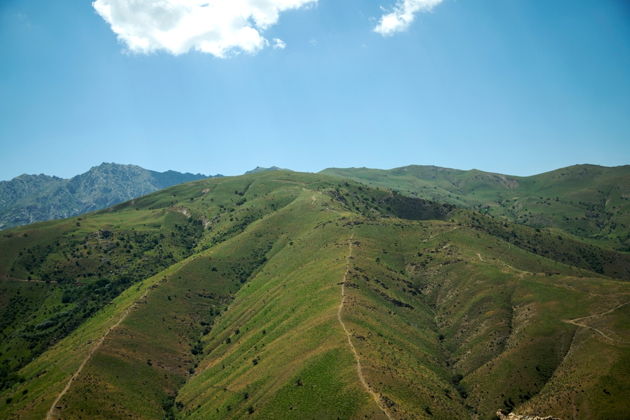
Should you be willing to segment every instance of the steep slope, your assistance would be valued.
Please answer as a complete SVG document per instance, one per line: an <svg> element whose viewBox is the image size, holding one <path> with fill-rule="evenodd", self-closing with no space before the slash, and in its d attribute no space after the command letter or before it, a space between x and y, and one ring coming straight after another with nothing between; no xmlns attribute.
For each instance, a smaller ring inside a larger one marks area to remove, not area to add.
<svg viewBox="0 0 630 420"><path fill-rule="evenodd" d="M498 408L511 410L536 396L550 379L577 370L602 378L602 372L615 377L616 406L609 414L624 412L619 395L628 383L613 367L622 363L628 351L623 325L607 323L605 329L614 342L568 321L602 307L615 308L630 298L628 284L591 277L586 273L519 250L505 253L505 242L455 224L430 222L374 221L350 217L333 230L346 233L325 248L336 255L329 264L317 264L318 274L308 275L309 260L302 269L275 276L261 274L250 281L248 289L239 291L228 312L217 321L216 329L204 338L206 357L199 366L199 371L181 390L177 400L181 415L196 418L239 418L249 411L263 418L340 418L464 418L476 415L490 419ZM565 354L591 355L582 340L607 350L606 360L599 362L599 374L576 362L564 361ZM567 395L577 407L594 412L587 399L599 400L600 388L590 384ZM364 379L362 408L349 409L346 392L360 386ZM547 399L544 414L562 413L564 402ZM277 265L288 268L299 263L290 259ZM353 388L337 385L346 381L354 384ZM376 405L371 397L372 392L379 397ZM296 273L310 277L308 282ZM308 243L317 243L309 236Z"/></svg>
<svg viewBox="0 0 630 420"><path fill-rule="evenodd" d="M148 170L134 165L122 165L110 163L104 163L70 179L64 179L42 175L22 175L10 181L0 181L0 229L42 221L65 218L108 207L170 186L204 178L204 175L167 171L162 173Z"/></svg>
<svg viewBox="0 0 630 420"><path fill-rule="evenodd" d="M0 355L7 374L27 363L80 325L120 293L132 285L168 267L190 254L203 229L201 225L193 223L182 214L172 211L135 210L87 216L38 224L6 231L0 237L0 289L3 299L0 311L2 321L0 325Z"/></svg>
<svg viewBox="0 0 630 420"><path fill-rule="evenodd" d="M0 276L2 289L5 293L4 306L0 307L4 319L0 349L2 357L2 382L7 386L19 379L14 372L74 329L127 287L196 252L212 247L239 233L253 222L291 202L302 184L313 183L315 188L332 188L335 184L308 175L303 183L289 180L254 182L257 177L251 176L204 184L189 184L119 205L115 208L68 220L49 222L7 231L0 238ZM378 192L377 196L393 211L440 213L444 206L433 205L404 207L407 200L393 199L389 193ZM357 194L347 194L347 202L357 201ZM44 287L43 291L32 293L35 287ZM363 205L363 212L376 211ZM339 195L339 187L329 193Z"/></svg>
<svg viewBox="0 0 630 420"><path fill-rule="evenodd" d="M93 232L150 229L173 217L198 233L168 266L134 282L65 336L25 363L0 396L0 417L5 418L293 418L492 418L497 410L575 418L619 418L630 408L622 393L628 388L630 282L623 281L628 256L586 244L560 244L538 236L552 233L502 223L498 227L490 217L320 175L273 171L239 177L205 180L178 186L84 217L79 228L73 219L7 231L0 249L35 249L44 239L36 234L43 230L63 247L64 236L92 238ZM62 283L39 282L57 253L53 245L49 253L38 254L30 282L4 277L4 288L22 288L20 302L40 302L42 290L67 287ZM565 251L586 246L593 255L615 262L601 274L590 260L565 256ZM17 251L0 253L0 272L23 269ZM47 305L47 315L63 312L58 301ZM17 335L7 330L8 340ZM81 277L79 283L95 281Z"/></svg>
<svg viewBox="0 0 630 420"><path fill-rule="evenodd" d="M490 173L474 170L466 171L430 166L410 166L388 170L357 168L340 169L336 168L326 169L322 173L351 179L371 185L394 189L410 195L475 209L491 215L504 217L512 221L538 228L555 227L598 244L612 247L626 252L630 251L630 166L606 167L591 165L577 165L529 177L520 177Z"/></svg>

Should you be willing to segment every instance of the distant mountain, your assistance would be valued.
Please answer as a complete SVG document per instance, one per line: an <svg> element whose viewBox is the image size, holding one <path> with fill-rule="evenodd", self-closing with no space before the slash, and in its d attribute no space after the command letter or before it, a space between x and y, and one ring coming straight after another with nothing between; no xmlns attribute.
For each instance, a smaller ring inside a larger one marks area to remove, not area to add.
<svg viewBox="0 0 630 420"><path fill-rule="evenodd" d="M69 217L104 208L171 186L208 177L201 174L180 173L175 171L158 172L149 170L133 165L124 165L112 163L104 163L70 179L65 179L44 175L21 175L9 181L0 181L0 229L29 224L36 222Z"/></svg>
<svg viewBox="0 0 630 420"><path fill-rule="evenodd" d="M320 173L351 179L368 185L394 189L408 195L474 209L490 215L504 217L511 221L537 228L558 228L595 243L630 252L630 236L627 231L630 226L630 165L611 167L592 165L576 165L533 176L521 177L471 170L467 171L430 166L413 165L389 170L361 168L329 168Z"/></svg>
<svg viewBox="0 0 630 420"><path fill-rule="evenodd" d="M257 166L257 167L249 171L247 171L246 170L245 175L252 174L254 174L267 171L274 171L281 170L283 169L276 166L267 167L263 167Z"/></svg>

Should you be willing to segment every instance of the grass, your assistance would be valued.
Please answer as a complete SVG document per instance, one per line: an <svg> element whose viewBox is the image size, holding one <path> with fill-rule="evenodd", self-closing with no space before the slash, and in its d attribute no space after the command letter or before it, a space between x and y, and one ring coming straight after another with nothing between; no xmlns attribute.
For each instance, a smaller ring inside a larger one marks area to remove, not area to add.
<svg viewBox="0 0 630 420"><path fill-rule="evenodd" d="M0 246L0 276L30 274L35 281L1 280L0 310L4 311L2 359L15 376L0 393L0 418L43 418L57 396L78 370L52 416L67 418L385 418L385 411L394 418L492 418L497 409L567 418L617 418L630 410L622 392L627 386L629 304L597 317L630 299L630 283L624 281L625 254L582 242L562 233L510 224L484 215L320 175L273 171L239 177L205 180L178 186L88 216L5 231ZM56 316L65 327L50 335L24 342L26 331ZM345 297L341 313L357 357L337 317L344 279ZM378 396L378 405L358 379L357 356L367 385Z"/></svg>
<svg viewBox="0 0 630 420"><path fill-rule="evenodd" d="M595 244L612 248L626 252L630 252L630 192L627 187L630 183L630 165L609 168L592 165L576 165L529 177L520 177L483 172L477 170L465 171L427 166L411 166L387 170L360 168L329 168L321 173L362 182L370 186L398 190L405 194L473 209L514 222L538 228L557 228Z"/></svg>

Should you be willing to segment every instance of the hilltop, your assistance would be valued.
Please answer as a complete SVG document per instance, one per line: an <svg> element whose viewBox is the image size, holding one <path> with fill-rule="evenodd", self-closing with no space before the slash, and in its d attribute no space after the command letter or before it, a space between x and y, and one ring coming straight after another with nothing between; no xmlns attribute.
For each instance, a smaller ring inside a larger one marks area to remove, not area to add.
<svg viewBox="0 0 630 420"><path fill-rule="evenodd" d="M104 208L171 186L208 177L200 174L181 173L174 171L158 172L144 169L135 165L124 165L112 163L104 163L70 179L66 179L45 175L21 175L9 181L0 181L0 229L28 224L36 222L69 217Z"/></svg>
<svg viewBox="0 0 630 420"><path fill-rule="evenodd" d="M510 221L538 228L558 228L593 243L614 248L626 252L630 252L630 166L606 167L591 165L577 165L527 177L520 177L473 170L466 171L432 166L413 165L389 170L361 168L329 168L320 173L351 179L370 185L393 189L409 195L470 208L486 214L503 217Z"/></svg>
<svg viewBox="0 0 630 420"><path fill-rule="evenodd" d="M554 230L517 225L482 213L329 176L281 171L267 171L243 176L201 180L173 187L84 216L11 229L0 235L0 305L2 324L0 350L3 368L0 418L28 418L296 418L493 418L498 409L523 414L569 418L622 418L630 409L625 393L630 386L630 334L630 256Z"/></svg>
<svg viewBox="0 0 630 420"><path fill-rule="evenodd" d="M276 166L267 167L263 167L257 166L257 167L251 170L245 172L245 175L254 174L267 171L271 171L284 170Z"/></svg>

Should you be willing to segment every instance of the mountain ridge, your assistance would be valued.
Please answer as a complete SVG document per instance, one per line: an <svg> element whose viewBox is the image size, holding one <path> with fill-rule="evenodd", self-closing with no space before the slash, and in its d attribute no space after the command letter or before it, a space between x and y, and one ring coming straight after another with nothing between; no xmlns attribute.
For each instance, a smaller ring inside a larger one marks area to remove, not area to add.
<svg viewBox="0 0 630 420"><path fill-rule="evenodd" d="M145 169L135 165L108 163L103 163L83 173L67 179L41 174L35 175L23 174L8 181L0 181L0 229L42 221L69 217L100 209L174 185L208 177L201 174L181 173L174 171L157 172Z"/></svg>
<svg viewBox="0 0 630 420"><path fill-rule="evenodd" d="M328 168L319 173L351 179L368 185L394 189L404 194L473 209L518 223L538 228L557 228L597 244L630 253L630 236L628 232L630 225L630 165L612 167L584 164L566 167L527 177L500 174L475 170L468 171L430 166L414 165L386 170L362 168Z"/></svg>

